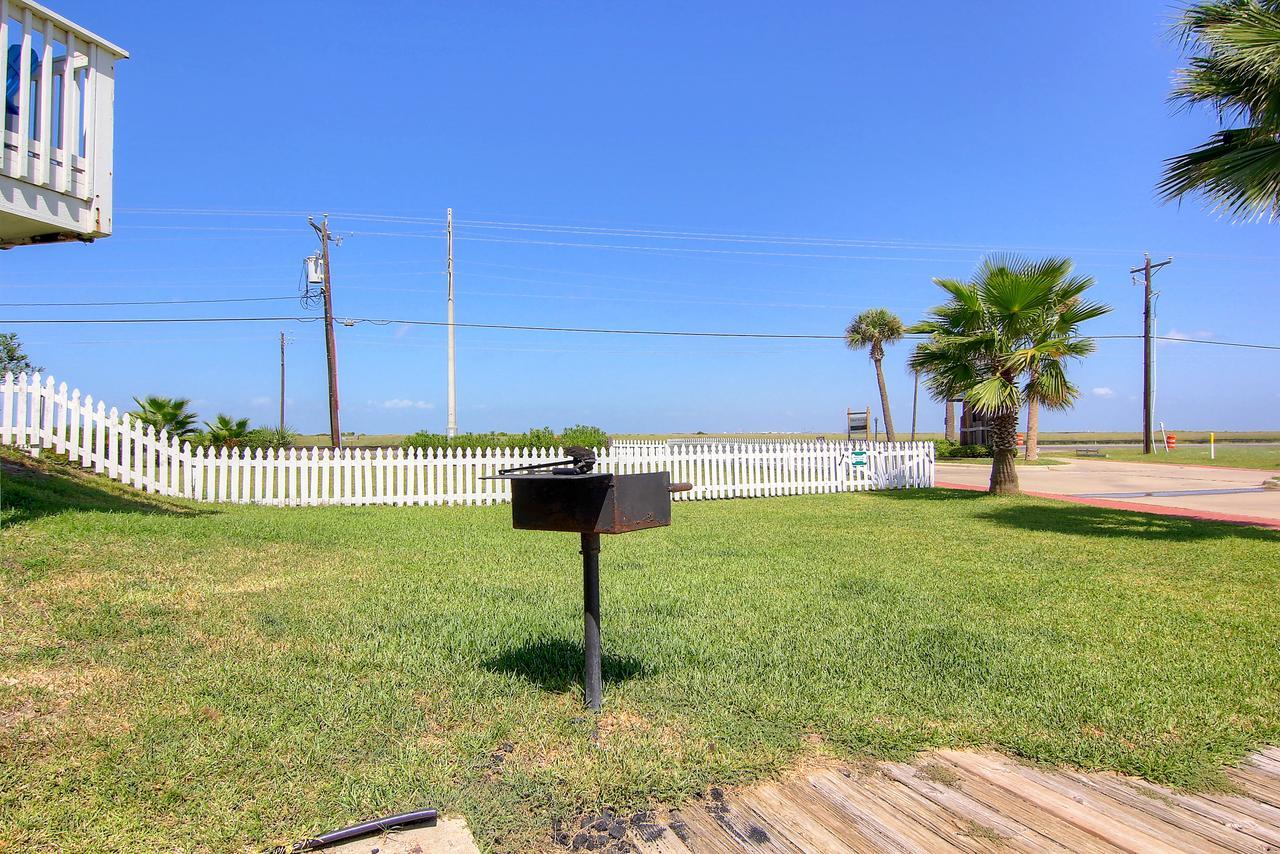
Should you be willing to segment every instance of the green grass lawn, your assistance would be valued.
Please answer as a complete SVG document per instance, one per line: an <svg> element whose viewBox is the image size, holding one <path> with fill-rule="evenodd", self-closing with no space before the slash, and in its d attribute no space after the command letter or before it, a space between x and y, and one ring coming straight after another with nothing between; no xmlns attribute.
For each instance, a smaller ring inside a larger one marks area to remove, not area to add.
<svg viewBox="0 0 1280 854"><path fill-rule="evenodd" d="M1162 464L1185 464L1245 468L1265 470L1280 470L1280 445L1261 446L1244 444L1217 444L1214 460L1210 459L1208 446L1180 444L1176 450L1168 453L1158 447L1155 453L1146 456L1138 448L1102 448L1110 461L1143 462ZM1075 448L1061 449L1042 447L1041 453L1047 455L1060 455L1065 458L1075 458Z"/></svg>
<svg viewBox="0 0 1280 854"><path fill-rule="evenodd" d="M1121 770L1179 786L1221 786L1219 767L1280 736L1280 620L1276 620L1280 533L1045 501L941 490L679 503L672 527L605 539L601 570L606 710L597 720L580 705L581 578L574 535L512 531L508 508L205 508L146 499L87 477L32 472L6 457L0 547L0 851L257 850L372 816L432 805L467 817L483 848L524 852L547 844L552 820L605 804L627 810L782 771L808 754L903 757L934 745L993 745L1034 759Z"/></svg>

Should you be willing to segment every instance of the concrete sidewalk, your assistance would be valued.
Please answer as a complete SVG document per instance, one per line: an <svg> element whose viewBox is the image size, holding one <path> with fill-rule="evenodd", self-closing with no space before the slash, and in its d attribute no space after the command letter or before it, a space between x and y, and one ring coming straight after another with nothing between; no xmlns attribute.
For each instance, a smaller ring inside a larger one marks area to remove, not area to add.
<svg viewBox="0 0 1280 854"><path fill-rule="evenodd" d="M1268 522L1280 526L1280 490L1262 489L1262 484L1276 473L1256 470L1085 460L1071 460L1061 465L1018 467L1019 482L1025 492L1067 497L1091 503L1160 512L1161 508L1181 510L1206 517L1247 522ZM986 488L991 470L985 465L938 463L936 478L939 486L953 485L968 488Z"/></svg>

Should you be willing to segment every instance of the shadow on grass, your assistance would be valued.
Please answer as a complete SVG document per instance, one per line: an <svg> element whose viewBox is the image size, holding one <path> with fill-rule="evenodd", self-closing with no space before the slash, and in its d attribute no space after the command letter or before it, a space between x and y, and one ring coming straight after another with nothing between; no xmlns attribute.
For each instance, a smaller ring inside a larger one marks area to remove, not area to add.
<svg viewBox="0 0 1280 854"><path fill-rule="evenodd" d="M988 494L984 491L940 487L929 488L884 489L875 491L871 494L912 502L965 502L984 499Z"/></svg>
<svg viewBox="0 0 1280 854"><path fill-rule="evenodd" d="M912 503L962 502L971 518L1009 528L1040 532L1188 542L1219 538L1236 537L1280 544L1280 531L1253 526L1159 515L1141 512L1098 507L1048 499L995 497L980 491L936 488L880 491L877 495Z"/></svg>
<svg viewBox="0 0 1280 854"><path fill-rule="evenodd" d="M173 515L198 515L209 511L183 507L80 470L78 466L49 459L34 460L18 452L6 451L0 458L0 522L7 526L67 512L81 511Z"/></svg>
<svg viewBox="0 0 1280 854"><path fill-rule="evenodd" d="M562 692L573 686L582 684L584 665L584 650L581 643L555 639L539 639L508 650L484 662L483 666L492 672L520 677L548 691ZM602 676L605 684L621 682L647 673L645 666L638 660L629 656L619 656L605 652L602 657Z"/></svg>
<svg viewBox="0 0 1280 854"><path fill-rule="evenodd" d="M1115 510L1061 502L1052 505L1014 504L983 510L977 517L1006 527L1045 532L1142 539L1156 539L1174 542L1188 542L1221 538L1242 538L1280 544L1280 531L1251 526L1149 514L1138 511Z"/></svg>

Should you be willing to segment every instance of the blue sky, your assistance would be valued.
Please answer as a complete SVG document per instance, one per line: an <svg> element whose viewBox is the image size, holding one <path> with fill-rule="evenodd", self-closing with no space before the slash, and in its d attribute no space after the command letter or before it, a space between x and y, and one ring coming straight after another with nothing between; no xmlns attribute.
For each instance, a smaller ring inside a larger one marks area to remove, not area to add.
<svg viewBox="0 0 1280 854"><path fill-rule="evenodd" d="M1176 262L1157 276L1162 333L1276 343L1276 224L1233 225L1192 204L1161 206L1153 192L1162 159L1196 145L1215 125L1207 114L1175 114L1165 99L1179 51L1166 34L1171 7L1164 3L914 3L906 13L888 4L491 4L383 3L367 22L350 21L351 6L328 3L170 4L60 0L57 10L132 51L117 68L116 236L93 245L17 249L0 257L4 301L134 300L293 296L303 258L317 245L303 213L333 212L335 304L339 317L444 318L442 213L454 207L459 322L838 334L860 308L885 305L913 321L938 298L931 276L968 276L986 248L1070 255L1116 311L1090 327L1097 335L1141 332L1141 295L1128 276L1145 251ZM460 428L467 431L592 422L612 431L840 430L844 409L875 402L871 365L836 342L769 342L462 330L458 334ZM20 327L33 358L59 377L114 404L148 392L193 397L203 418L222 411L271 423L276 409L279 330L289 333L289 423L308 432L326 428L322 330L318 323ZM362 325L338 328L343 428L367 433L444 428L444 333L436 328ZM1158 416L1172 429L1278 427L1280 353L1170 344L1160 346ZM1072 413L1046 415L1045 429L1138 429L1141 375L1139 342L1106 342L1073 373L1085 396ZM201 306L3 309L9 317L251 316L306 313L295 301ZM886 368L899 428L910 423L906 343L891 349ZM154 208L293 213L269 216L145 213ZM922 400L920 429L941 429L941 406ZM635 234L637 230L740 236L718 241Z"/></svg>

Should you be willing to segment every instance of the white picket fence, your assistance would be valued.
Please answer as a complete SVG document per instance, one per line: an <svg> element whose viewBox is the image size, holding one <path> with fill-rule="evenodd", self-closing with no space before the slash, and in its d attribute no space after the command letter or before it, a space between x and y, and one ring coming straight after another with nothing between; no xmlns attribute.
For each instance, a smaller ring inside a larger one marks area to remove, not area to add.
<svg viewBox="0 0 1280 854"><path fill-rule="evenodd" d="M562 458L561 449L442 450L292 448L283 450L207 449L158 432L105 405L40 375L6 375L0 389L0 443L21 447L36 456L46 448L122 483L154 493L202 501L300 506L321 505L487 505L510 500L508 480L490 478L503 468ZM798 442L688 444L621 442L597 452L599 470L620 473L669 471L673 481L689 481L694 489L673 495L678 500L774 496L932 486L934 482L934 446L928 443Z"/></svg>

